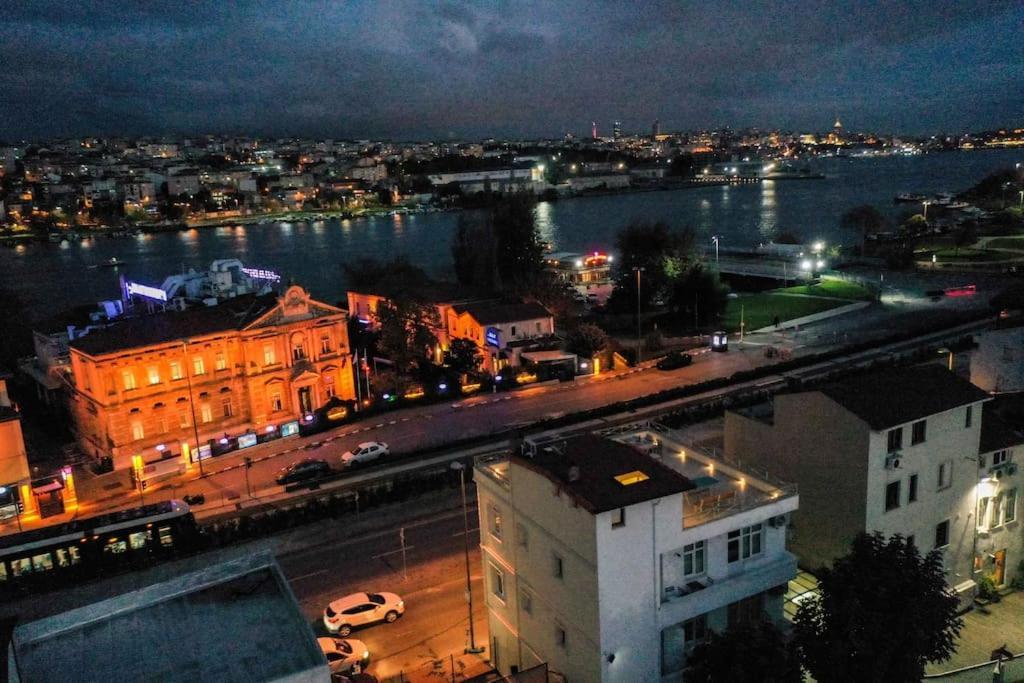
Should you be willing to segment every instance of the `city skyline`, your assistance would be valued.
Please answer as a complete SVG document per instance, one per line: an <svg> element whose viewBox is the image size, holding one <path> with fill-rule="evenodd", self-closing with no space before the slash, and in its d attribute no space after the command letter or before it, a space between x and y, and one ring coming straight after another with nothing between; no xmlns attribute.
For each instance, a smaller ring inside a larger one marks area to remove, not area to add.
<svg viewBox="0 0 1024 683"><path fill-rule="evenodd" d="M0 127L0 138L17 139L93 135L150 135L243 132L265 136L284 135L408 139L587 136L594 120L604 135L619 120L625 132L648 132L657 118L665 131L728 126L824 131L838 113L848 129L920 134L1012 125L1018 113L1014 94L1024 83L1024 48L1013 36L1024 17L1024 9L1012 3L904 4L900 8L803 2L796 6L726 4L702 9L652 3L638 9L568 3L556 5L311 3L270 9L249 4L134 9L129 17L113 3L28 2L0 10L0 54L7 67L0 75L0 84L13 100Z"/></svg>

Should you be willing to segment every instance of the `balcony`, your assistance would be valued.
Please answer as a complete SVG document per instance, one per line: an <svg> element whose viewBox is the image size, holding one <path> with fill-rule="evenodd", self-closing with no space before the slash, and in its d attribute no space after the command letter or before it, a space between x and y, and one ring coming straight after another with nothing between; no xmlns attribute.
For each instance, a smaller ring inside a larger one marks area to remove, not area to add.
<svg viewBox="0 0 1024 683"><path fill-rule="evenodd" d="M785 484L765 490L743 480L733 481L716 480L712 475L695 480L701 487L683 494L683 528L687 529L762 506L776 503L791 497L795 497L798 493L796 484Z"/></svg>

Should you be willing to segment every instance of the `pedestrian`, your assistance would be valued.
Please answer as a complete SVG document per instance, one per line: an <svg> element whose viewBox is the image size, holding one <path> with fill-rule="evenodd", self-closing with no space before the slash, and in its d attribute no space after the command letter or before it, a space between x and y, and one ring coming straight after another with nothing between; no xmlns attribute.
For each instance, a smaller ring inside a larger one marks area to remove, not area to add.
<svg viewBox="0 0 1024 683"><path fill-rule="evenodd" d="M775 328L778 329L780 325L780 319L778 315L775 315L773 319L774 325Z"/></svg>

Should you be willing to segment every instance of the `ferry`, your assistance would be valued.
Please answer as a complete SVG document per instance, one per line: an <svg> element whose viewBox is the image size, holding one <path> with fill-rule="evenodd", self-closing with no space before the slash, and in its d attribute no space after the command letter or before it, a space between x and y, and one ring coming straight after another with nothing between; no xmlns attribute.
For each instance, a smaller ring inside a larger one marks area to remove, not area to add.
<svg viewBox="0 0 1024 683"><path fill-rule="evenodd" d="M925 195L915 193L900 193L895 196L894 203L923 203L927 198Z"/></svg>

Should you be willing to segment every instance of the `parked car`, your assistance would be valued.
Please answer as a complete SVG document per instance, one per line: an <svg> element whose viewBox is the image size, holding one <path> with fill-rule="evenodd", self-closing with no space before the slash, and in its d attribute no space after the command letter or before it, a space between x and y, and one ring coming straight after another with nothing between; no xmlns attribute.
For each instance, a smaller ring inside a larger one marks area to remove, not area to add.
<svg viewBox="0 0 1024 683"><path fill-rule="evenodd" d="M298 461L286 467L281 469L275 481L280 485L284 485L317 479L330 474L331 469L327 462L321 459L314 459L311 458Z"/></svg>
<svg viewBox="0 0 1024 683"><path fill-rule="evenodd" d="M369 659L369 652L365 644L359 640L328 637L322 637L317 639L319 645L327 660L332 674L346 674L352 672L357 664L362 671L367 666Z"/></svg>
<svg viewBox="0 0 1024 683"><path fill-rule="evenodd" d="M344 637L348 636L355 627L380 622L394 623L405 611L404 601L397 594L385 592L383 593L355 593L331 602L324 611L323 622L328 631Z"/></svg>
<svg viewBox="0 0 1024 683"><path fill-rule="evenodd" d="M365 442L359 444L356 448L343 454L341 460L344 467L350 467L367 464L389 454L389 448L386 443L378 442Z"/></svg>
<svg viewBox="0 0 1024 683"><path fill-rule="evenodd" d="M656 364L656 367L661 370L671 370L689 366L692 362L692 358L691 354L674 351L661 358Z"/></svg>

